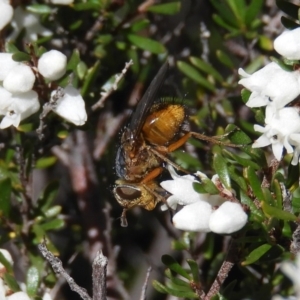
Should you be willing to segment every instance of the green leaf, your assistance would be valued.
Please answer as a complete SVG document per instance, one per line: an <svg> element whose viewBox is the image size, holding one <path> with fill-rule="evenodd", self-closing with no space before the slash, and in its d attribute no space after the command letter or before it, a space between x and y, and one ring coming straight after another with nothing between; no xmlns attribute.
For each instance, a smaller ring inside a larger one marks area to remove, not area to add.
<svg viewBox="0 0 300 300"><path fill-rule="evenodd" d="M193 187L195 190L196 191L201 194L202 193L208 193L212 195L220 194L219 193L219 191L215 185L211 180L207 178L208 179L202 179L201 182L198 183L196 182L193 183Z"/></svg>
<svg viewBox="0 0 300 300"><path fill-rule="evenodd" d="M177 64L178 69L183 73L203 87L207 89L212 92L215 91L215 86L212 84L198 72L199 71L187 63L182 61L178 61Z"/></svg>
<svg viewBox="0 0 300 300"><path fill-rule="evenodd" d="M288 221L296 221L297 219L298 218L294 215L286 211L283 211L283 210L276 207L273 207L263 201L262 203L261 201L261 207L264 213L269 217L273 217L281 220Z"/></svg>
<svg viewBox="0 0 300 300"><path fill-rule="evenodd" d="M245 173L251 187L254 194L260 201L264 201L265 200L263 190L262 192L261 181L258 177L256 173L254 168L250 167L249 167L245 169Z"/></svg>
<svg viewBox="0 0 300 300"><path fill-rule="evenodd" d="M292 30L298 28L299 26L299 24L292 20L287 18L284 16L281 17L281 22L285 28Z"/></svg>
<svg viewBox="0 0 300 300"><path fill-rule="evenodd" d="M157 41L147 38L138 35L132 34L128 34L127 37L130 42L134 45L139 48L150 52L156 54L166 53L167 51L165 47L160 43Z"/></svg>
<svg viewBox="0 0 300 300"><path fill-rule="evenodd" d="M20 52L15 52L12 56L12 58L13 60L18 62L29 61L31 58L29 54L22 52L18 51Z"/></svg>
<svg viewBox="0 0 300 300"><path fill-rule="evenodd" d="M5 178L1 180L0 181L0 189L1 193L0 200L0 210L2 216L2 214L6 217L8 217L9 214L11 209L11 196L12 186L11 181L9 178Z"/></svg>
<svg viewBox="0 0 300 300"><path fill-rule="evenodd" d="M168 294L168 291L167 287L156 280L153 280L152 284L155 289L159 292L161 293Z"/></svg>
<svg viewBox="0 0 300 300"><path fill-rule="evenodd" d="M180 275L189 280L191 280L191 277L186 271L178 262L174 260L174 258L168 255L163 255L162 258L162 262L171 270L175 272Z"/></svg>
<svg viewBox="0 0 300 300"><path fill-rule="evenodd" d="M62 208L60 205L56 205L54 206L49 209L45 211L45 217L50 218L56 217L61 212Z"/></svg>
<svg viewBox="0 0 300 300"><path fill-rule="evenodd" d="M180 1L175 1L177 2L172 2L161 4L150 6L147 9L147 11L154 13L160 14L173 15L179 12L181 7L181 5Z"/></svg>
<svg viewBox="0 0 300 300"><path fill-rule="evenodd" d="M57 157L53 156L49 156L51 157L43 157L37 160L36 163L35 167L38 169L44 169L54 165L56 163L57 159Z"/></svg>
<svg viewBox="0 0 300 300"><path fill-rule="evenodd" d="M241 157L241 156L236 154L232 152L227 150L228 149L222 149L222 154L227 157L230 158L234 161L235 161L244 167L246 167L250 166L256 170L262 169L261 168L261 166L256 163L252 161L248 158Z"/></svg>
<svg viewBox="0 0 300 300"><path fill-rule="evenodd" d="M196 284L200 283L199 268L198 264L193 260L191 259L187 259L187 263L188 263L191 270L191 275L192 273L193 280Z"/></svg>
<svg viewBox="0 0 300 300"><path fill-rule="evenodd" d="M292 191L299 187L299 175L300 177L299 170L299 164L298 164L295 166L291 164L289 164L288 170L288 174L286 182L286 188L290 189Z"/></svg>
<svg viewBox="0 0 300 300"><path fill-rule="evenodd" d="M224 24L229 27L228 28L224 27L230 31L235 30L237 27L238 29L238 24L234 14L233 15L233 11L230 9L225 1L211 0L210 2L212 3L218 12L218 15L213 15L213 19L215 19L216 16L221 20L223 24ZM217 23L221 26L223 26L219 24L220 23Z"/></svg>
<svg viewBox="0 0 300 300"><path fill-rule="evenodd" d="M55 219L53 220L52 220L43 224L41 224L41 228L46 231L53 230L61 229L65 224L64 220L60 219Z"/></svg>
<svg viewBox="0 0 300 300"><path fill-rule="evenodd" d="M243 190L240 190L240 199L242 204L246 205L250 208L251 214L252 219L256 220L259 222L263 222L265 218L263 214L260 209L256 207L252 200L247 196Z"/></svg>
<svg viewBox="0 0 300 300"><path fill-rule="evenodd" d="M239 1L233 0L227 0L227 4L228 4L235 17L238 22L240 27L243 25L244 25L244 17L246 10L247 12L246 4L244 0L237 0Z"/></svg>
<svg viewBox="0 0 300 300"><path fill-rule="evenodd" d="M257 261L272 248L272 246L268 244L264 244L255 249L246 257L245 261L242 262L241 265L244 266L252 264Z"/></svg>
<svg viewBox="0 0 300 300"><path fill-rule="evenodd" d="M84 77L88 69L87 70L87 65L83 62L79 62L76 68L76 72L78 76L81 80L85 78Z"/></svg>
<svg viewBox="0 0 300 300"><path fill-rule="evenodd" d="M81 94L83 98L85 97L90 89L90 88L94 83L95 79L96 81L96 76L98 72L100 66L100 62L98 59L94 65L94 66L87 71L84 83L83 82L83 86L81 89Z"/></svg>
<svg viewBox="0 0 300 300"><path fill-rule="evenodd" d="M298 12L300 7L297 5L292 3L292 2L281 0L276 0L276 4L279 9L280 9L290 17L296 20L298 20Z"/></svg>
<svg viewBox="0 0 300 300"><path fill-rule="evenodd" d="M245 145L251 143L252 141L248 135L246 134L236 126L233 124L229 124L225 129L225 133L228 134L228 137L231 142L238 145Z"/></svg>
<svg viewBox="0 0 300 300"><path fill-rule="evenodd" d="M7 272L12 273L13 273L13 269L11 264L5 257L1 251L0 253L0 263L5 267Z"/></svg>
<svg viewBox="0 0 300 300"><path fill-rule="evenodd" d="M218 24L219 26L224 28L230 32L235 32L237 27L233 26L228 23L224 21L225 20L218 15L214 14L213 13L213 18L214 22Z"/></svg>
<svg viewBox="0 0 300 300"><path fill-rule="evenodd" d="M201 70L209 75L212 75L217 82L218 80L221 84L223 82L223 78L222 76L216 69L206 62L196 57L189 57L190 62L195 66Z"/></svg>
<svg viewBox="0 0 300 300"><path fill-rule="evenodd" d="M50 14L52 11L51 7L47 6L49 5L38 4L34 4L32 5L26 6L26 10L33 13L40 14Z"/></svg>
<svg viewBox="0 0 300 300"><path fill-rule="evenodd" d="M147 19L137 19L139 20L135 20L131 25L131 31L133 32L137 32L142 30L148 27L149 27L150 23L151 22Z"/></svg>
<svg viewBox="0 0 300 300"><path fill-rule="evenodd" d="M9 53L13 53L20 52L18 48L11 42L6 42L5 45L5 52Z"/></svg>
<svg viewBox="0 0 300 300"><path fill-rule="evenodd" d="M158 291L165 294L169 294L182 299L184 298L199 299L199 296L195 293L191 291L181 291L175 290L162 284L155 280L152 283L153 287Z"/></svg>
<svg viewBox="0 0 300 300"><path fill-rule="evenodd" d="M243 102L245 103L249 100L251 93L252 92L244 88L243 90L242 88L241 94Z"/></svg>
<svg viewBox="0 0 300 300"><path fill-rule="evenodd" d="M30 297L32 297L36 295L38 287L39 287L39 279L40 281L38 269L35 267L31 267L28 269L27 276L27 280L26 278L27 284L27 292Z"/></svg>
<svg viewBox="0 0 300 300"><path fill-rule="evenodd" d="M239 187L245 191L247 191L248 187L247 183L245 179L241 174L239 168L237 168L233 165L229 165L228 168L228 169L230 176L231 179L236 182Z"/></svg>
<svg viewBox="0 0 300 300"><path fill-rule="evenodd" d="M13 292L17 292L20 291L20 288L16 280L12 275L8 273L4 273L3 277L5 282L8 286Z"/></svg>
<svg viewBox="0 0 300 300"><path fill-rule="evenodd" d="M67 70L70 71L75 71L80 61L80 54L78 50L79 49L74 49L72 54L67 64Z"/></svg>
<svg viewBox="0 0 300 300"><path fill-rule="evenodd" d="M101 7L99 3L100 2L81 2L79 3L73 4L73 9L78 11L93 10L98 12Z"/></svg>
<svg viewBox="0 0 300 300"><path fill-rule="evenodd" d="M250 2L246 10L245 11L245 22L248 27L250 26L254 19L258 17L258 15L262 10L263 4L266 2L263 0L256 0L254 1L250 1Z"/></svg>
<svg viewBox="0 0 300 300"><path fill-rule="evenodd" d="M235 68L235 64L234 64L229 56L222 51L221 50L217 50L216 53L217 57L221 63L228 67L228 68L233 69Z"/></svg>
<svg viewBox="0 0 300 300"><path fill-rule="evenodd" d="M57 195L59 186L59 181L53 181L51 182L50 182L41 195L38 200L39 204L39 206L43 212L47 211L53 202L53 201Z"/></svg>
<svg viewBox="0 0 300 300"><path fill-rule="evenodd" d="M213 165L215 170L224 186L229 189L231 188L231 182L228 170L227 162L222 155L218 154L215 154L213 160Z"/></svg>

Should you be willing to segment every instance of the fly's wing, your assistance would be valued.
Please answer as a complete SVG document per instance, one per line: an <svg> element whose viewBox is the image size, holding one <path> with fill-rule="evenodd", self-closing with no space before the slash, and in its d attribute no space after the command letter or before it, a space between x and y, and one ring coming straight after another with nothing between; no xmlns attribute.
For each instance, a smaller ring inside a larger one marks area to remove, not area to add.
<svg viewBox="0 0 300 300"><path fill-rule="evenodd" d="M144 123L144 121L150 110L154 101L155 101L157 94L163 83L168 69L168 62L166 62L160 69L155 77L152 81L145 93L137 105L136 109L132 117L129 125L129 129L132 135L131 138L134 139L140 132Z"/></svg>

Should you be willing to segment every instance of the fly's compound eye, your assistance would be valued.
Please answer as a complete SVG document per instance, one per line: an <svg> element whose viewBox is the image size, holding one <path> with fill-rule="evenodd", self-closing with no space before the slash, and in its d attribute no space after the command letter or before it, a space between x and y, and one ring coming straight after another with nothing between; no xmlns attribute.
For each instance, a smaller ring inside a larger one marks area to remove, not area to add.
<svg viewBox="0 0 300 300"><path fill-rule="evenodd" d="M119 185L114 188L114 194L119 203L124 206L130 206L130 201L133 201L139 199L142 195L142 193L140 189L139 188L128 185ZM129 203L127 205L125 204L128 200Z"/></svg>

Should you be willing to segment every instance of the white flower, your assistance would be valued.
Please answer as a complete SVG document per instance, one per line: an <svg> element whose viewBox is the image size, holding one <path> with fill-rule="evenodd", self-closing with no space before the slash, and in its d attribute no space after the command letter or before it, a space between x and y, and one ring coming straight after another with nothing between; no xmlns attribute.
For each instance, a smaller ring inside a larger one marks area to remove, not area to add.
<svg viewBox="0 0 300 300"><path fill-rule="evenodd" d="M292 153L293 149L290 143L289 138L290 134L295 133L300 133L300 121L298 109L294 107L289 107L283 108L276 112L274 108L269 105L266 109L266 116L265 120L266 126L254 125L254 130L263 133L254 143L252 146L254 148L264 147L271 144L273 153L276 159L280 160L282 156L283 148L286 148L287 153Z"/></svg>
<svg viewBox="0 0 300 300"><path fill-rule="evenodd" d="M277 109L281 108L296 98L300 93L300 75L298 71L289 72L282 69L276 63L272 62L256 72L251 75L246 73L243 69L239 69L239 74L244 77L244 78L239 81L239 83L252 92L252 93L246 105L250 107L258 107L268 105L272 103Z"/></svg>
<svg viewBox="0 0 300 300"><path fill-rule="evenodd" d="M6 299L5 294L6 296L6 290L5 285L2 279L0 277L0 299L6 300L4 299Z"/></svg>
<svg viewBox="0 0 300 300"><path fill-rule="evenodd" d="M51 50L43 54L40 58L38 62L38 71L47 79L52 80L56 80L62 77L65 73L66 72L67 58L64 54L59 51L55 50Z"/></svg>
<svg viewBox="0 0 300 300"><path fill-rule="evenodd" d="M8 300L32 300L29 297L27 293L23 292L17 292L11 295L6 298Z"/></svg>
<svg viewBox="0 0 300 300"><path fill-rule="evenodd" d="M61 5L68 5L73 3L75 1L73 0L50 0L51 3Z"/></svg>
<svg viewBox="0 0 300 300"><path fill-rule="evenodd" d="M23 29L25 29L25 40L28 41L36 41L38 37L38 35L45 36L49 36L53 33L41 25L38 15L26 11L19 6L14 10L14 15L11 24L14 29L12 33L9 38L11 40L15 40Z"/></svg>
<svg viewBox="0 0 300 300"><path fill-rule="evenodd" d="M291 262L287 261L283 262L280 267L283 273L288 276L293 283L295 292L298 298L300 297L300 254L297 254L295 261L296 262Z"/></svg>
<svg viewBox="0 0 300 300"><path fill-rule="evenodd" d="M28 117L39 110L40 106L37 93L34 91L29 91L25 93L17 94L13 95L8 92L3 88L0 87L0 115L5 115L0 125L0 129L6 128L12 125L18 127L20 122L24 119Z"/></svg>
<svg viewBox="0 0 300 300"><path fill-rule="evenodd" d="M71 86L67 86L64 90L64 95L58 99L56 105L53 109L53 111L63 118L72 123L78 126L82 125L86 122L87 118L84 101L78 90ZM53 91L51 95L52 99L56 95L57 91Z"/></svg>
<svg viewBox="0 0 300 300"><path fill-rule="evenodd" d="M0 2L0 31L8 24L9 24L12 18L13 14L13 9L11 5L10 5L8 1L2 0Z"/></svg>
<svg viewBox="0 0 300 300"><path fill-rule="evenodd" d="M51 296L47 291L43 296L42 300L53 300Z"/></svg>
<svg viewBox="0 0 300 300"><path fill-rule="evenodd" d="M20 64L12 68L5 78L3 82L3 87L7 90L12 93L21 93L30 91L33 87L35 80L35 76L31 68L28 66L24 64Z"/></svg>
<svg viewBox="0 0 300 300"><path fill-rule="evenodd" d="M290 133L289 140L290 144L294 146L294 152L291 164L293 165L297 165L299 161L300 153L300 133L292 133L291 135Z"/></svg>
<svg viewBox="0 0 300 300"><path fill-rule="evenodd" d="M274 40L274 49L281 55L291 60L299 60L300 58L300 28L295 28L297 29L284 31L283 33Z"/></svg>
<svg viewBox="0 0 300 300"><path fill-rule="evenodd" d="M0 81L3 81L8 74L12 68L20 64L20 63L13 60L12 58L12 54L10 53L0 53Z"/></svg>
<svg viewBox="0 0 300 300"><path fill-rule="evenodd" d="M239 230L244 227L247 222L248 217L247 216L240 204L226 201L217 209L213 212L210 218L209 222L209 226L210 230L216 233L221 234L230 234Z"/></svg>
<svg viewBox="0 0 300 300"><path fill-rule="evenodd" d="M175 227L182 230L191 231L207 232L212 231L216 233L228 234L239 230L247 223L247 216L239 204L228 202L219 195L199 194L193 190L193 183L198 182L192 175L179 176L175 171L173 167L169 165L168 169L173 179L161 183L161 186L169 192L173 194L167 200L167 205L162 205L162 211L170 207L174 209L178 204L185 206L175 214L172 221ZM207 178L203 173L197 172L196 174L204 180ZM221 206L214 211L213 210L213 206ZM218 181L216 175L213 180Z"/></svg>
<svg viewBox="0 0 300 300"><path fill-rule="evenodd" d="M174 227L181 230L189 231L193 231L210 232L211 230L209 226L209 223L212 212L212 206L208 202L202 201L197 201L197 202L184 206L180 211L175 214L172 220Z"/></svg>

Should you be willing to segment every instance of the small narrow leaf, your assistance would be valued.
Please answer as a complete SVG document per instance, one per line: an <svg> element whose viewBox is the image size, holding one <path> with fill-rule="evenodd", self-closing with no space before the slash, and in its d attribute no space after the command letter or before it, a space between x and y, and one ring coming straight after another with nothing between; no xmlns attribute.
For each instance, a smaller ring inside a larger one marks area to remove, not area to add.
<svg viewBox="0 0 300 300"><path fill-rule="evenodd" d="M191 273L193 277L193 281L196 283L200 283L199 268L198 264L193 260L192 259L188 259L187 262L188 263L191 270Z"/></svg>
<svg viewBox="0 0 300 300"><path fill-rule="evenodd" d="M253 167L247 167L245 171L246 176L249 182L253 192L256 197L261 201L265 200L263 190L262 192L261 181L258 177Z"/></svg>
<svg viewBox="0 0 300 300"><path fill-rule="evenodd" d="M6 272L3 276L5 282L8 286L13 292L17 292L20 291L20 288L15 278L11 274L7 273Z"/></svg>
<svg viewBox="0 0 300 300"><path fill-rule="evenodd" d="M8 216L11 209L11 193L12 189L11 180L8 178L4 178L6 179L0 180L0 189L1 193L0 200L0 213L7 217Z"/></svg>
<svg viewBox="0 0 300 300"><path fill-rule="evenodd" d="M36 267L30 267L27 273L27 292L30 297L32 297L36 295L38 287L39 287L39 280L40 280L38 271Z"/></svg>
<svg viewBox="0 0 300 300"><path fill-rule="evenodd" d="M162 258L162 262L170 269L180 275L189 280L191 280L191 277L186 271L178 262L174 260L174 258L168 255L163 255Z"/></svg>
<svg viewBox="0 0 300 300"><path fill-rule="evenodd" d="M172 15L177 13L180 11L181 5L180 1L176 1L178 2L172 2L161 4L150 6L147 9L147 11L160 14Z"/></svg>
<svg viewBox="0 0 300 300"><path fill-rule="evenodd" d="M222 83L223 79L223 78L219 72L209 64L200 59L196 57L190 57L189 59L192 64L201 70L209 75L212 75L215 79L221 83Z"/></svg>
<svg viewBox="0 0 300 300"><path fill-rule="evenodd" d="M147 38L138 35L132 34L128 34L127 37L130 42L134 45L139 48L150 52L156 54L166 53L167 51L165 47L160 43L157 41Z"/></svg>
<svg viewBox="0 0 300 300"><path fill-rule="evenodd" d="M212 84L204 77L199 73L197 69L194 68L194 67L187 63L182 61L178 61L177 64L178 69L183 73L203 87L207 89L212 92L215 91L215 86Z"/></svg>
<svg viewBox="0 0 300 300"><path fill-rule="evenodd" d="M276 207L273 207L266 203L267 202L262 202L261 205L261 207L264 212L268 217L272 217L286 221L296 221L297 219L298 218L294 215L286 211L283 211L283 210Z"/></svg>
<svg viewBox="0 0 300 300"><path fill-rule="evenodd" d="M51 7L47 6L49 5L39 4L35 4L27 6L26 5L26 10L32 12L32 13L41 14L50 14L52 11Z"/></svg>
<svg viewBox="0 0 300 300"><path fill-rule="evenodd" d="M215 154L213 160L213 164L214 168L220 179L226 188L230 189L231 185L231 182L228 170L227 163L227 162L223 156L219 154Z"/></svg>
<svg viewBox="0 0 300 300"><path fill-rule="evenodd" d="M235 66L230 57L222 51L220 50L219 49L216 53L217 56L220 62L226 66L231 69L234 69L235 67Z"/></svg>
<svg viewBox="0 0 300 300"><path fill-rule="evenodd" d="M262 245L252 251L241 264L244 266L252 264L261 258L264 254L270 250L272 246L268 244L263 244L265 245Z"/></svg>

